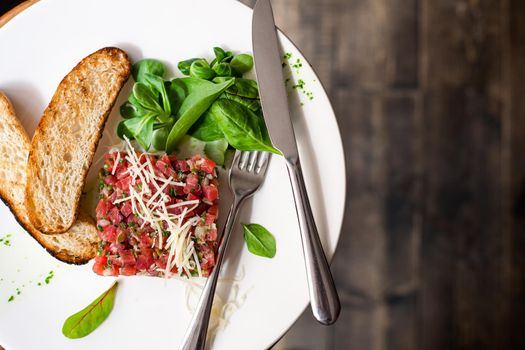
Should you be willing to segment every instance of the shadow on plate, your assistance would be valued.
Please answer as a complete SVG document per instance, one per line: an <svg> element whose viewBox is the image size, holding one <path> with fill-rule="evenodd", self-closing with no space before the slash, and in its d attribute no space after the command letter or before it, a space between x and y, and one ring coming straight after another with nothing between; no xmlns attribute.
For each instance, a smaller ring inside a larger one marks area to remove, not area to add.
<svg viewBox="0 0 525 350"><path fill-rule="evenodd" d="M14 81L1 85L0 88L7 96L11 101L14 107L16 114L30 137L32 136L44 111L42 107L47 105L41 92L37 90L33 83L25 81Z"/></svg>

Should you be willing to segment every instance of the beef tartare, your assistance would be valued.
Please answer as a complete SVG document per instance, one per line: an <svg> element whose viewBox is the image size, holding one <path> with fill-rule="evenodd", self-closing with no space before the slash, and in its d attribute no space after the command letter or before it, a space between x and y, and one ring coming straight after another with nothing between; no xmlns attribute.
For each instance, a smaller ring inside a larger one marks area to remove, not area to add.
<svg viewBox="0 0 525 350"><path fill-rule="evenodd" d="M137 152L128 144L124 151L112 151L105 155L104 165L100 172L99 187L99 200L96 210L97 224L100 240L98 252L93 269L97 274L107 276L127 275L176 276L208 276L215 264L215 254L217 246L217 234L216 221L218 214L218 185L216 167L212 160L197 155L189 159L178 159L172 155L156 155Z"/></svg>

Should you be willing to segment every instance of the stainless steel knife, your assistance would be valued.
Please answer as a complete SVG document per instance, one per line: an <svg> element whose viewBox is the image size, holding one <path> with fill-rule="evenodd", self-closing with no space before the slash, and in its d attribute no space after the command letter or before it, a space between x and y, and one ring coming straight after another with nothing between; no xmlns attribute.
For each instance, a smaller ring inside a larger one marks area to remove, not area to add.
<svg viewBox="0 0 525 350"><path fill-rule="evenodd" d="M331 324L335 322L340 312L340 303L330 270L319 237L309 201L301 168L299 155L290 115L282 70L281 54L270 0L258 0L254 8L252 26L252 36L256 75L258 81L262 106L265 120L272 144L282 152L286 160L286 164L292 187L300 229L312 311L316 319L323 324Z"/></svg>

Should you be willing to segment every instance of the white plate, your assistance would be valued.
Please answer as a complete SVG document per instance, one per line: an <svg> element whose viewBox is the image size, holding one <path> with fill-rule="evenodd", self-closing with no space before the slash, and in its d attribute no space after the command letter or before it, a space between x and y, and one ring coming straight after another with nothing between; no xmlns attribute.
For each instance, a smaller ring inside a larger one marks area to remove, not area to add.
<svg viewBox="0 0 525 350"><path fill-rule="evenodd" d="M30 134L34 132L39 119L60 80L85 56L104 46L117 46L127 51L133 60L149 57L163 60L171 70L170 75L179 75L175 65L179 60L197 56L212 57L212 46L223 46L238 52L251 52L251 10L236 1L220 0L197 1L181 0L43 0L30 7L0 30L0 87L12 100L19 117ZM50 256L20 228L7 207L0 205L0 238L10 233L10 247L0 241L0 344L9 350L40 349L160 349L176 349L192 316L186 304L188 283L182 280L139 277L121 278L114 309L107 321L87 337L76 340L66 339L61 332L62 323L68 316L84 307L110 285L114 279L100 277L91 272L91 264L80 267L60 263ZM308 298L299 231L290 187L283 160L273 156L266 183L241 213L241 221L261 223L277 236L277 255L273 260L252 256L243 245L241 230L237 227L223 276L237 278L231 293L229 283L221 283L219 293L222 299L243 304L236 310L230 302L231 316L212 342L213 349L264 349L274 343L292 324L308 304ZM337 123L329 101L313 70L292 43L281 34L280 38L284 52L291 52L293 64L298 58L304 66L293 70L292 80L288 84L291 108L311 202L326 253L331 258L338 240L343 216L345 193L345 175L343 151ZM119 118L117 107L111 115L102 147L113 130L108 130ZM292 86L299 78L305 82L305 89L313 94L313 100ZM128 82L116 105L126 98L132 82ZM43 281L51 269L55 274L48 285ZM11 294L15 299L8 303Z"/></svg>

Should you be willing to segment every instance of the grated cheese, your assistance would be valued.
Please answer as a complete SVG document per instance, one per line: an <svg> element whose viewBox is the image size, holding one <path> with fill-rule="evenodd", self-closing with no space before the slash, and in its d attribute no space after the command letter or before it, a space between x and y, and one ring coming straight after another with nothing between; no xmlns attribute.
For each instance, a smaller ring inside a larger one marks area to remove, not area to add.
<svg viewBox="0 0 525 350"><path fill-rule="evenodd" d="M117 152L117 157L114 163L113 168L111 174L114 175L115 175L116 170L121 157L120 152Z"/></svg>
<svg viewBox="0 0 525 350"><path fill-rule="evenodd" d="M129 196L114 200L113 205L130 200L133 213L143 221L140 227L150 225L156 232L156 236L152 243L153 248L156 244L159 249L167 249L169 253L164 274L166 278L171 276L171 270L175 267L179 276L184 272L189 275L191 270L197 268L200 277L202 274L197 253L191 238L191 229L200 222L200 216L187 217L188 213L198 207L200 200L183 201L172 205L165 205L171 198L163 192L169 185L176 186L185 186L184 183L174 181L173 177L165 177L160 171L156 172L150 159L145 153L137 154L128 138L125 137L125 149L127 153L125 157L129 164L128 171L132 185L129 189ZM169 213L168 209L178 208L183 207L182 213L178 215ZM118 153L117 160L113 168L112 173L116 172L116 165L120 160L120 153ZM164 242L163 231L168 231L168 237ZM140 192L134 188L138 184ZM145 157L145 162L141 163L142 157Z"/></svg>

